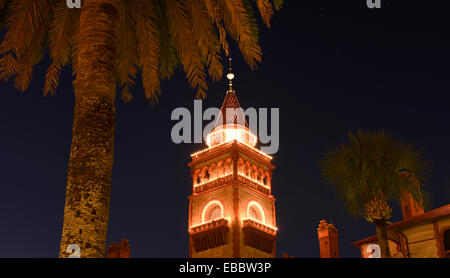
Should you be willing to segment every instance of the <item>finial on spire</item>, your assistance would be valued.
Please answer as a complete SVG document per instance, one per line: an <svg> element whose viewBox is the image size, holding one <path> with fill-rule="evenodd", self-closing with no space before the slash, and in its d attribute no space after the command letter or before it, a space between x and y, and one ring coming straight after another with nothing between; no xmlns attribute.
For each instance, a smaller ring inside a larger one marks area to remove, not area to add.
<svg viewBox="0 0 450 278"><path fill-rule="evenodd" d="M229 74L228 72L227 77L229 81L229 91L233 91L232 86L232 79L234 78L234 74L232 72L232 60L231 53L230 51L229 60Z"/></svg>

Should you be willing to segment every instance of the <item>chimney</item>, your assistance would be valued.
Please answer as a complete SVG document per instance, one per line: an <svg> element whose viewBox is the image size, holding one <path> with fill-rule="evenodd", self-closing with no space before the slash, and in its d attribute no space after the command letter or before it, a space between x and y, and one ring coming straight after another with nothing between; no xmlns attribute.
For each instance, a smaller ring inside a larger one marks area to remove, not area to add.
<svg viewBox="0 0 450 278"><path fill-rule="evenodd" d="M339 258L338 239L338 231L336 227L332 224L328 224L325 220L321 220L317 229L320 249L320 258Z"/></svg>
<svg viewBox="0 0 450 278"><path fill-rule="evenodd" d="M122 258L130 258L130 252L131 254L129 243L127 239L121 239L120 246L119 245L120 251L119 257Z"/></svg>
<svg viewBox="0 0 450 278"><path fill-rule="evenodd" d="M400 198L400 202L402 211L403 219L405 220L424 213L422 193L421 194L420 187L418 181L411 172L405 170L400 173L403 177L411 179L414 184L417 188L421 197L421 201L419 203L415 200L410 192L404 192L402 197Z"/></svg>
<svg viewBox="0 0 450 278"><path fill-rule="evenodd" d="M107 253L106 257L109 258L119 258L119 256L120 250L118 245L114 242L113 242L108 246Z"/></svg>
<svg viewBox="0 0 450 278"><path fill-rule="evenodd" d="M108 246L106 258L130 258L131 250L130 252L130 247L127 239L122 239L119 246L117 243L113 242Z"/></svg>
<svg viewBox="0 0 450 278"><path fill-rule="evenodd" d="M418 203L413 197L411 193L407 192L405 192L401 198L401 203L403 219L405 220L424 213L424 210L422 204Z"/></svg>

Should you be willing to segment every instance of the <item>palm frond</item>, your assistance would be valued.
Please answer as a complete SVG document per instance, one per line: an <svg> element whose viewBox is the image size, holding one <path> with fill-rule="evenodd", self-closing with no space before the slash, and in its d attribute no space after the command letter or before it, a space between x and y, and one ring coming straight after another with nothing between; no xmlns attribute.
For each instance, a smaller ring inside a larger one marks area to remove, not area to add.
<svg viewBox="0 0 450 278"><path fill-rule="evenodd" d="M133 16L136 21L136 34L139 39L138 43L139 65L142 71L143 81L143 85L146 97L152 106L158 103L158 96L160 93L160 84L159 61L160 52L158 38L158 33L155 21L157 16L156 9L156 5L151 1L137 0L133 0L132 6Z"/></svg>
<svg viewBox="0 0 450 278"><path fill-rule="evenodd" d="M273 8L272 3L268 0L256 0L257 6L262 18L263 22L269 27L270 27L270 21L273 15Z"/></svg>
<svg viewBox="0 0 450 278"><path fill-rule="evenodd" d="M179 57L175 49L173 39L170 33L169 19L167 12L166 2L161 0L155 0L154 2L156 13L156 17L155 22L158 33L157 32L158 37L160 53L160 75L162 79L169 79L173 75L176 68L180 62Z"/></svg>
<svg viewBox="0 0 450 278"><path fill-rule="evenodd" d="M8 30L0 47L0 53L13 53L16 59L15 66L16 72L5 72L3 69L1 70L5 77L15 74L14 81L16 88L22 91L26 90L31 80L34 65L38 63L43 58L43 50L46 46L51 15L51 8L52 0L25 0L18 2L11 2L12 13L8 20Z"/></svg>
<svg viewBox="0 0 450 278"><path fill-rule="evenodd" d="M284 0L273 0L273 3L276 10L280 10L283 4Z"/></svg>
<svg viewBox="0 0 450 278"><path fill-rule="evenodd" d="M138 45L136 33L136 24L135 19L132 14L133 7L132 4L134 2L127 0L119 0L118 5L119 21L117 25L117 34L116 55L119 86L121 86L121 97L126 103L132 99L132 95L129 89L135 85L134 79L137 73L137 66L139 62L137 53Z"/></svg>
<svg viewBox="0 0 450 278"><path fill-rule="evenodd" d="M380 212L380 217L388 217L389 211L384 207L372 207L376 204L380 204L392 198L398 199L406 192L410 192L416 200L420 202L421 196L417 184L411 179L406 179L400 174L405 168L419 177L421 183L425 184L425 169L421 152L415 147L393 139L391 135L383 131L372 133L359 131L355 134L349 133L349 142L341 145L331 151L320 160L323 177L335 187L349 212L354 215L366 214L366 218L375 219L375 214ZM382 201L379 196L383 196Z"/></svg>
<svg viewBox="0 0 450 278"><path fill-rule="evenodd" d="M218 2L220 9L224 24L230 35L237 43L240 50L245 60L251 69L256 69L257 62L261 62L262 51L258 43L259 36L258 27L255 21L250 3L248 1L234 0L221 0Z"/></svg>
<svg viewBox="0 0 450 278"><path fill-rule="evenodd" d="M50 93L54 96L59 83L59 77L62 67L66 66L70 60L71 50L73 43L73 35L76 34L80 11L79 9L68 9L64 1L59 1L53 5L53 20L50 27L49 36L50 43L49 44L50 56L52 60L52 63L47 70L46 78L46 82L44 86L44 95Z"/></svg>
<svg viewBox="0 0 450 278"><path fill-rule="evenodd" d="M10 0L0 0L0 27L2 30L4 23L5 19L8 12L8 8Z"/></svg>
<svg viewBox="0 0 450 278"><path fill-rule="evenodd" d="M192 32L193 32L193 37L196 41L201 54L206 66L208 67L208 72L213 81L218 81L222 76L223 65L221 63L221 58L219 54L220 50L220 45L216 29L214 25L214 21L210 19L208 12L202 0L189 0L187 3L187 11Z"/></svg>
<svg viewBox="0 0 450 278"><path fill-rule="evenodd" d="M194 35L190 27L187 3L183 1L169 0L167 2L167 8L169 19L170 32L173 38L175 48L180 58L180 61L186 74L188 82L189 82L192 88L197 89L197 97L205 98L206 94L205 93L207 89L205 67L202 62L202 56L193 37Z"/></svg>

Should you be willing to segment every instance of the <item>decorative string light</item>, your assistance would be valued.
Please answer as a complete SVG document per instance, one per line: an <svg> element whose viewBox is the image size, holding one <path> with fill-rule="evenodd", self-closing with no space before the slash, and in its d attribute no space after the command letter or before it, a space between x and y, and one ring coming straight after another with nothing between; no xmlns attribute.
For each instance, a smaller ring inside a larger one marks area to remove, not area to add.
<svg viewBox="0 0 450 278"><path fill-rule="evenodd" d="M197 184L194 184L194 188L198 187L203 185L220 179L223 178L227 177L232 175L232 173L228 173L224 174L213 179L207 180Z"/></svg>
<svg viewBox="0 0 450 278"><path fill-rule="evenodd" d="M201 218L202 224L205 224L205 214L208 208L212 205L218 205L220 207L221 211L221 216L217 219L223 218L224 218L223 212L224 212L223 206L221 202L217 200L213 200L209 202L208 202L206 206L203 208ZM215 220L217 220L216 219L212 219Z"/></svg>
<svg viewBox="0 0 450 278"><path fill-rule="evenodd" d="M263 182L257 180L247 176L246 175L242 173L238 173L238 175L251 181L258 184L259 185L265 188L270 190L270 186L265 185Z"/></svg>
<svg viewBox="0 0 450 278"><path fill-rule="evenodd" d="M255 201L250 201L247 207L247 219L251 219L257 221L261 221L259 222L265 223L265 216L264 211L262 207L259 203ZM262 217L262 220L252 218L250 214L250 209L253 207L251 206L256 206L258 209Z"/></svg>

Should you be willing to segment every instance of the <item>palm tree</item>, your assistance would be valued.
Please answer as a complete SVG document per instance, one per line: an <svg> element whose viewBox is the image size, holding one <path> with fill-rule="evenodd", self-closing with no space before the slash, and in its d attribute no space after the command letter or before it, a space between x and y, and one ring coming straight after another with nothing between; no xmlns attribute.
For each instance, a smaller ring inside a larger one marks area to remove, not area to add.
<svg viewBox="0 0 450 278"><path fill-rule="evenodd" d="M81 257L104 257L108 223L116 111L115 106L116 89L120 90L121 97L128 102L131 98L130 89L138 72L142 72L143 87L150 104L156 104L160 93L160 79L170 78L180 64L192 88L197 90L196 96L204 98L207 90L206 77L210 76L214 82L222 77L221 51L228 55L227 35L235 40L246 62L254 69L261 60L262 53L258 43L258 27L250 0L82 0L82 9L68 9L65 0L0 0L1 24L5 24L7 29L0 46L0 78L5 80L13 79L16 87L22 91L26 90L32 77L33 67L40 61L48 46L52 62L47 71L44 94L53 94L57 91L61 68L71 64L74 77L75 100L72 145L69 160L63 230L60 248L60 257L67 257L66 248L73 243L81 247ZM282 6L282 0L255 0L263 22L268 26L274 11Z"/></svg>
<svg viewBox="0 0 450 278"><path fill-rule="evenodd" d="M347 210L354 216L362 216L370 223L375 225L378 242L382 257L389 258L390 254L385 226L391 215L392 210L387 202L392 198L399 200L405 192L409 192L419 202L423 202L417 183L423 184L425 172L427 168L423 160L421 151L412 145L394 140L392 136L383 131L374 133L358 131L356 134L348 133L349 143L340 145L336 149L331 151L320 161L323 177L335 187ZM415 175L405 175L406 170Z"/></svg>

